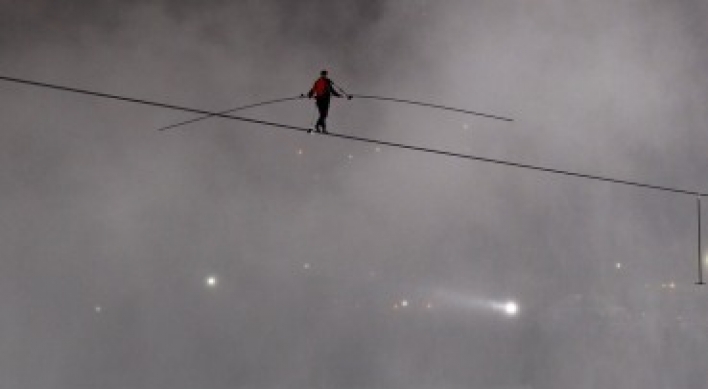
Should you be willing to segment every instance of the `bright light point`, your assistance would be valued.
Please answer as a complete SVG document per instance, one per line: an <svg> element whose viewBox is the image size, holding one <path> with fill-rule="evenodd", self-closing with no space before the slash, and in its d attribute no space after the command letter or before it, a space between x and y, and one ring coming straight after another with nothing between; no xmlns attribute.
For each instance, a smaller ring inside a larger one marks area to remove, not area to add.
<svg viewBox="0 0 708 389"><path fill-rule="evenodd" d="M303 150L301 149L298 150L298 155L302 155L303 154Z"/></svg>
<svg viewBox="0 0 708 389"><path fill-rule="evenodd" d="M676 285L674 282L670 282L672 283L668 284L668 287L672 289L675 289Z"/></svg>
<svg viewBox="0 0 708 389"><path fill-rule="evenodd" d="M95 306L95 308L94 308L96 313L100 313L102 311L102 307L100 306Z"/></svg>
<svg viewBox="0 0 708 389"><path fill-rule="evenodd" d="M509 301L505 302L491 302L491 308L500 312L508 316L515 316L519 313L519 308L518 304L514 301Z"/></svg>
<svg viewBox="0 0 708 389"><path fill-rule="evenodd" d="M408 302L407 300L402 300L400 304L403 307L407 307L409 303Z"/></svg>
<svg viewBox="0 0 708 389"><path fill-rule="evenodd" d="M303 268L306 269L310 269L311 265L309 263L305 263L304 265L303 263Z"/></svg>
<svg viewBox="0 0 708 389"><path fill-rule="evenodd" d="M426 306L427 309L431 309L432 308L432 304L431 303L427 303Z"/></svg>
<svg viewBox="0 0 708 389"><path fill-rule="evenodd" d="M208 287L212 287L212 288L217 286L218 282L217 278L214 276L210 276L206 278L206 284Z"/></svg>
<svg viewBox="0 0 708 389"><path fill-rule="evenodd" d="M351 159L349 160L353 159L353 155L349 154L351 155L348 155L348 159Z"/></svg>
<svg viewBox="0 0 708 389"><path fill-rule="evenodd" d="M509 316L516 316L518 312L518 304L512 301L510 301L505 304L504 305L504 312Z"/></svg>
<svg viewBox="0 0 708 389"><path fill-rule="evenodd" d="M618 269L621 269L622 268L622 264L620 263L616 263L615 267Z"/></svg>

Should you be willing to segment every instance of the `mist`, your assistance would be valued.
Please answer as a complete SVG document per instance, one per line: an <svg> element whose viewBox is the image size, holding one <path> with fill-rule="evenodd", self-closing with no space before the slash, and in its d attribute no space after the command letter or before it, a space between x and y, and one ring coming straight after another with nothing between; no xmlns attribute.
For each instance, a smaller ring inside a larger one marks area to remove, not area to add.
<svg viewBox="0 0 708 389"><path fill-rule="evenodd" d="M194 117L190 114L3 82L0 86L0 157L4 166L0 180L0 387L5 388L550 388L705 388L708 377L708 301L705 288L697 285L697 200L690 196L349 141L216 118L162 132L158 128ZM213 111L307 92L322 69L349 93L405 98L512 117L513 123L366 99L333 99L329 131L705 193L708 82L703 74L708 62L708 7L703 2L607 1L323 1L71 1L0 1L0 74ZM302 99L238 112L247 117L308 127L317 119L313 101ZM518 304L518 313L504 314L507 303Z"/></svg>

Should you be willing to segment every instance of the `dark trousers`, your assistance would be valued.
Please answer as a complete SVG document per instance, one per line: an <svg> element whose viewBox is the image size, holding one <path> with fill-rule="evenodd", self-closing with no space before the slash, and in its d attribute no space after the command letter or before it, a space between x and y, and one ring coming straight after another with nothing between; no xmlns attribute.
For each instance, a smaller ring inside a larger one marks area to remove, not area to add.
<svg viewBox="0 0 708 389"><path fill-rule="evenodd" d="M316 125L317 128L321 128L322 130L326 130L326 117L327 119L330 103L330 96L325 96L327 97L316 98L316 105L318 109L320 115Z"/></svg>

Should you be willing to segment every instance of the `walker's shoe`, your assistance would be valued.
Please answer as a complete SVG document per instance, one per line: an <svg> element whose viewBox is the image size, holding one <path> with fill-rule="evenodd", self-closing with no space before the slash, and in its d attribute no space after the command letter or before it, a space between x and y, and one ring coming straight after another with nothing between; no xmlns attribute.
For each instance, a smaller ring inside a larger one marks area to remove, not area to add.
<svg viewBox="0 0 708 389"><path fill-rule="evenodd" d="M308 134L312 133L313 129L312 128L308 128L307 131Z"/></svg>

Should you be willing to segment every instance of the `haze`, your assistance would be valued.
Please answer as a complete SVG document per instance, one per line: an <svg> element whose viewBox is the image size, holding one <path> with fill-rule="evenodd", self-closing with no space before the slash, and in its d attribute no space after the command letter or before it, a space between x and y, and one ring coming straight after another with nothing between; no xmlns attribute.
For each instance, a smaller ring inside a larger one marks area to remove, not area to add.
<svg viewBox="0 0 708 389"><path fill-rule="evenodd" d="M697 211L694 197L360 143L214 118L165 132L154 130L194 115L0 81L0 308L0 388L198 388L431 389L706 388L708 377L708 288L697 286ZM322 68L348 92L411 99L513 117L513 123L442 111L362 99L332 101L329 131L701 192L707 192L708 3L701 1L536 1L314 0L96 1L0 0L0 74L214 111L307 92ZM314 103L304 99L242 111L241 115L307 127L316 120Z"/></svg>

